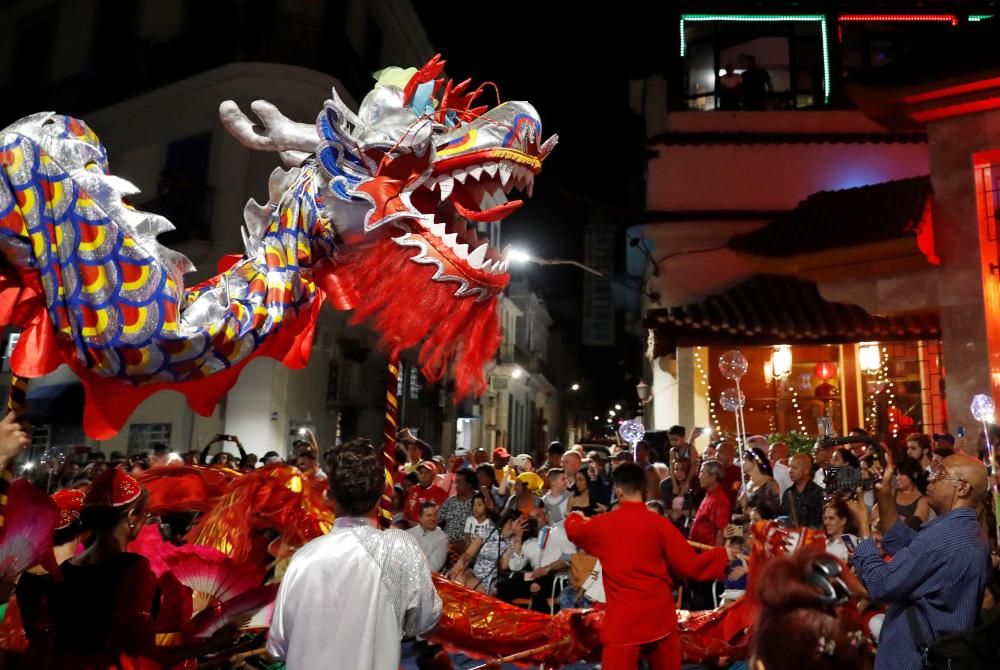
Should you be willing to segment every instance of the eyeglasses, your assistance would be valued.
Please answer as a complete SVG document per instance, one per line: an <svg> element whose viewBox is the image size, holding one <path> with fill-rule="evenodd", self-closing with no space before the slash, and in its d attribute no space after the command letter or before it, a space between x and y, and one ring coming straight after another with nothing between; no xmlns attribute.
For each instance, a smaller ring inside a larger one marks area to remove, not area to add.
<svg viewBox="0 0 1000 670"><path fill-rule="evenodd" d="M946 471L942 469L932 469L928 474L927 478L928 482L943 481L952 481L968 483L968 480L964 478L952 476L947 476Z"/></svg>

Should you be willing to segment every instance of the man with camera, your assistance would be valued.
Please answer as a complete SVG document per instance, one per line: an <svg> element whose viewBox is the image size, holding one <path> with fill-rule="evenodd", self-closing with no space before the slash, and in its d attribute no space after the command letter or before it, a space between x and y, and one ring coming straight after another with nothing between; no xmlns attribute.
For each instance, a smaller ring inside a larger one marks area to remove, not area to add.
<svg viewBox="0 0 1000 670"><path fill-rule="evenodd" d="M876 670L915 670L925 667L922 645L934 646L933 642L948 634L970 629L974 626L988 576L989 562L988 544L976 521L976 506L987 496L987 472L982 462L963 454L955 454L947 458L929 474L926 496L939 518L924 524L918 532L898 519L892 485L894 470L890 464L886 466L881 484L877 487L882 547L893 559L885 563L871 534L868 509L858 496L848 504L862 537L855 550L853 565L873 598L888 603L889 609L882 629L875 665Z"/></svg>

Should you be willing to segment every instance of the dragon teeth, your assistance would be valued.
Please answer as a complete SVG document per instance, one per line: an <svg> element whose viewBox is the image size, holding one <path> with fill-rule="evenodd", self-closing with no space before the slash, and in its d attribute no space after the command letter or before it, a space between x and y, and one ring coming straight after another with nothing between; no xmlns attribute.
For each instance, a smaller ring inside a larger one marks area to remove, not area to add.
<svg viewBox="0 0 1000 670"><path fill-rule="evenodd" d="M484 191L480 201L480 208L483 212L495 206L494 199L492 195L488 191Z"/></svg>
<svg viewBox="0 0 1000 670"><path fill-rule="evenodd" d="M477 181L479 180L483 172L483 167L477 166L468 170L467 174Z"/></svg>
<svg viewBox="0 0 1000 670"><path fill-rule="evenodd" d="M469 254L467 261L472 268L481 269L486 259L486 253L488 246L487 244L482 244Z"/></svg>
<svg viewBox="0 0 1000 670"><path fill-rule="evenodd" d="M485 171L488 176L492 178L496 176L497 171L499 167L497 163L488 163L483 166L483 170Z"/></svg>
<svg viewBox="0 0 1000 670"><path fill-rule="evenodd" d="M446 243L449 246L455 248L457 241L457 233L448 233L441 237L442 241Z"/></svg>
<svg viewBox="0 0 1000 670"><path fill-rule="evenodd" d="M446 234L446 224L436 222L431 224L430 229L431 231L436 237L441 238Z"/></svg>
<svg viewBox="0 0 1000 670"><path fill-rule="evenodd" d="M469 255L469 245L464 243L461 244L453 245L453 249L455 253L459 258L464 259L468 259Z"/></svg>
<svg viewBox="0 0 1000 670"><path fill-rule="evenodd" d="M460 183L464 184L468 175L465 171L460 169L453 172L451 176Z"/></svg>
<svg viewBox="0 0 1000 670"><path fill-rule="evenodd" d="M502 185L506 186L510 180L513 173L514 168L513 164L507 161L503 161L499 166L499 172L501 183Z"/></svg>
<svg viewBox="0 0 1000 670"><path fill-rule="evenodd" d="M450 176L441 176L437 182L440 187L440 196L442 201L450 197L454 187L454 179Z"/></svg>

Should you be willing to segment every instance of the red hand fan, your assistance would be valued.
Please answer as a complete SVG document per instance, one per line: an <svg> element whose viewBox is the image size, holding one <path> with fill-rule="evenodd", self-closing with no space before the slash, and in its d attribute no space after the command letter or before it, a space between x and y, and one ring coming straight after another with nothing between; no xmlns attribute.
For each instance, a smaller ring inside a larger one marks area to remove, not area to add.
<svg viewBox="0 0 1000 670"><path fill-rule="evenodd" d="M265 572L264 568L238 562L213 549L197 545L185 545L174 549L167 550L163 557L169 571L183 584L195 592L195 612L220 603L224 603L262 584Z"/></svg>
<svg viewBox="0 0 1000 670"><path fill-rule="evenodd" d="M279 587L277 583L254 588L217 606L206 609L199 613L192 622L193 637L202 638L210 637L220 629L229 624L242 624L248 620L268 618L268 626L271 613L273 615L273 605ZM262 610L270 610L270 614L266 613L262 614Z"/></svg>
<svg viewBox="0 0 1000 670"><path fill-rule="evenodd" d="M43 561L50 564L45 566L49 571L58 570L52 554L54 529L59 512L58 508L45 493L23 478L13 481L9 489L5 524L0 532L0 580L11 580L24 571Z"/></svg>

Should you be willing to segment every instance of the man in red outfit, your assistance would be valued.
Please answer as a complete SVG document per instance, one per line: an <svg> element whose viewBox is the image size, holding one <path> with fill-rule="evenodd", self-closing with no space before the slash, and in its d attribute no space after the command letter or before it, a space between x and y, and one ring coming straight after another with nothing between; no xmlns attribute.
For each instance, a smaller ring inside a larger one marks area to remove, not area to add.
<svg viewBox="0 0 1000 670"><path fill-rule="evenodd" d="M436 483L437 469L434 462L424 460L417 465L416 470L419 480L418 485L411 487L407 495L404 511L404 517L413 524L419 523L420 507L426 502L434 502L440 507L448 497L448 492Z"/></svg>
<svg viewBox="0 0 1000 670"><path fill-rule="evenodd" d="M641 656L646 658L651 670L679 670L681 666L680 642L673 600L671 571L678 576L700 581L722 578L730 558L727 549L717 548L702 554L695 553L672 523L665 518L648 510L643 502L644 472L639 465L624 463L614 471L615 492L620 503L616 510L587 519L579 512L571 513L564 523L570 541L600 559L607 602L600 638L603 644L602 665L603 670L636 670Z"/></svg>

